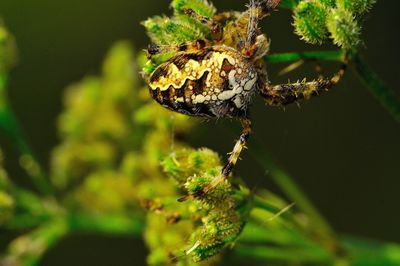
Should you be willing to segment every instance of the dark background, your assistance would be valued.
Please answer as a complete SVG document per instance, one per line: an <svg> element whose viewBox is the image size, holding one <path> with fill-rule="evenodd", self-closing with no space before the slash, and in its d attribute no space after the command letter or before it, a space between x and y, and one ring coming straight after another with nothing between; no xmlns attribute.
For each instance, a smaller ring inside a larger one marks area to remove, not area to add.
<svg viewBox="0 0 400 266"><path fill-rule="evenodd" d="M302 103L300 108L292 106L284 110L264 106L260 99L256 100L252 109L254 121L254 136L297 181L320 210L339 232L383 240L400 242L400 153L400 126L380 105L360 82L350 68L343 81L335 89L321 97ZM151 0L142 1L124 0L62 0L0 0L0 15L16 38L20 52L19 66L11 73L10 94L13 107L35 151L43 163L47 163L52 147L57 144L56 119L62 108L62 97L64 88L73 81L77 81L87 74L98 74L101 62L108 48L117 40L128 39L139 49L145 47L149 40L139 22L150 16L163 13L170 14L169 1ZM380 0L365 20L363 30L364 47L361 52L369 63L389 86L400 96L399 80L400 76L400 46L398 24L400 2ZM87 236L72 236L61 243L44 258L42 265L143 265L146 251L140 241L120 238ZM303 43L294 35L289 11L282 10L262 22L264 30L272 40L271 52L284 52L317 49ZM206 123L190 139L195 146L207 146L217 150L222 154L229 152L239 131L230 129L230 122ZM275 188L262 168L258 166L247 151L236 169L251 186ZM1 136L0 143L7 155L7 166L11 176L18 175L15 153L5 138ZM215 1L219 9L243 9L246 1ZM270 66L270 80L284 82L288 77L276 77L281 66ZM289 77L313 77L312 71L297 71Z"/></svg>

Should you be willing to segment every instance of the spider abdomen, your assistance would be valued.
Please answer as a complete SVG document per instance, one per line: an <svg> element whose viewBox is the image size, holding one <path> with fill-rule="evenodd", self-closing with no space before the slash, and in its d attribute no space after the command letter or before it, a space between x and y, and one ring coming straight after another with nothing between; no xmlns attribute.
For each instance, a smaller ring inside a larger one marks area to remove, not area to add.
<svg viewBox="0 0 400 266"><path fill-rule="evenodd" d="M257 73L252 63L238 52L230 47L222 46L213 46L194 52L181 52L156 68L156 69L151 75L148 83L151 96L160 104L172 110L189 115L215 117L236 117L245 115L248 106L255 89L257 78Z"/></svg>

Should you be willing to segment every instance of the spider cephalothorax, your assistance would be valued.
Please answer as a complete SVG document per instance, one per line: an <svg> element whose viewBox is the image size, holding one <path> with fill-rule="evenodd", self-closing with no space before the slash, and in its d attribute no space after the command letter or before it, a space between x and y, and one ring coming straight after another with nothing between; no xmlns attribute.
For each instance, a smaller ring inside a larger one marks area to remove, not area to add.
<svg viewBox="0 0 400 266"><path fill-rule="evenodd" d="M243 131L219 177L209 186L199 190L196 196L201 195L228 176L236 163L251 131L251 122L248 115L248 108L255 91L264 97L268 105L285 105L303 98L307 98L331 87L338 82L344 71L344 66L332 79L321 79L309 82L300 82L271 86L268 80L263 59L269 48L268 40L258 27L258 21L266 16L278 6L280 0L251 0L247 10L243 12L226 12L210 16L204 16L189 8L181 8L179 16L186 16L191 20L196 21L200 27L205 27L209 32L208 36L201 39L187 41L176 45L154 44L149 46L147 53L150 60L162 54L171 54L164 62L156 64L155 69L146 77L149 87L150 94L158 103L167 108L187 115L213 117L233 117L241 120L243 127Z"/></svg>

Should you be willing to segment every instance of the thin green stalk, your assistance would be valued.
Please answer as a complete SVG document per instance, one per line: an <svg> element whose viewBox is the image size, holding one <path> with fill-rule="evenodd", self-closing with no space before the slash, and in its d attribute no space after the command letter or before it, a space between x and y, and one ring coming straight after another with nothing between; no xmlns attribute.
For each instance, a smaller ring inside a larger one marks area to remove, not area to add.
<svg viewBox="0 0 400 266"><path fill-rule="evenodd" d="M287 264L293 263L298 264L312 263L318 265L331 265L332 261L332 258L330 254L325 252L323 249L319 249L309 248L309 249L293 247L285 247L263 246L247 246L238 244L233 251L241 257L249 257L258 260L263 261L274 262L279 262Z"/></svg>
<svg viewBox="0 0 400 266"><path fill-rule="evenodd" d="M11 108L8 102L7 94L6 90L7 84L7 75L0 72L0 129L2 129L12 141L15 145L21 155L20 160L22 166L27 172L31 177L36 188L43 194L48 195L52 193L52 189L50 184L44 176L42 168L39 163L31 149L23 133Z"/></svg>
<svg viewBox="0 0 400 266"><path fill-rule="evenodd" d="M68 226L62 218L58 218L53 220L26 234L18 237L10 243L8 251L4 258L0 258L0 265L10 265L33 266L38 265L41 259L45 253L59 242L68 232Z"/></svg>
<svg viewBox="0 0 400 266"><path fill-rule="evenodd" d="M282 8L293 9L297 6L298 2L298 0L281 0L281 2L279 6L280 7Z"/></svg>
<svg viewBox="0 0 400 266"><path fill-rule="evenodd" d="M400 122L400 101L395 92L391 88L387 87L384 83L372 69L368 65L363 58L359 54L354 59L355 66L356 72L359 78L365 85L368 89L377 99L380 103L393 117L396 121Z"/></svg>
<svg viewBox="0 0 400 266"><path fill-rule="evenodd" d="M348 257L352 266L374 266L378 265L387 266L396 266L400 265L400 245L393 243L386 243L373 240L364 239L355 237L346 236L342 236L340 239L344 250L348 253Z"/></svg>
<svg viewBox="0 0 400 266"><path fill-rule="evenodd" d="M283 208L279 208L268 203L268 201L263 199L263 198L256 196L253 199L253 207L256 208L269 212L275 215L270 218L271 220L275 218L280 217L289 222L298 229L300 230L304 229L304 227L297 219L290 210L294 205L295 204L291 204Z"/></svg>
<svg viewBox="0 0 400 266"><path fill-rule="evenodd" d="M309 52L287 53L279 53L273 54L266 56L266 61L270 63L281 63L302 60L313 60L336 61L342 61L342 60L344 56L344 52L341 50L338 50L334 51L313 51Z"/></svg>
<svg viewBox="0 0 400 266"><path fill-rule="evenodd" d="M278 208L277 207L270 204L264 200L260 197L255 195L253 198L253 201L254 207L262 209L271 213L276 214L280 212L282 210Z"/></svg>
<svg viewBox="0 0 400 266"><path fill-rule="evenodd" d="M46 252L58 243L67 235L71 233L82 232L86 233L90 232L104 235L104 234L132 236L140 236L144 227L144 222L141 218L118 214L114 215L90 215L82 213L73 213L66 215L59 213L47 222L43 224L36 229L28 233L17 238L10 243L8 251L4 258L0 258L0 265L4 265L1 263L15 262L19 265L28 266L33 266L38 265L41 259Z"/></svg>
<svg viewBox="0 0 400 266"><path fill-rule="evenodd" d="M72 232L92 232L101 234L124 235L129 235L140 236L144 229L145 223L142 216L133 216L122 214L97 215L93 214L91 215L83 213L70 213L67 219L69 227Z"/></svg>

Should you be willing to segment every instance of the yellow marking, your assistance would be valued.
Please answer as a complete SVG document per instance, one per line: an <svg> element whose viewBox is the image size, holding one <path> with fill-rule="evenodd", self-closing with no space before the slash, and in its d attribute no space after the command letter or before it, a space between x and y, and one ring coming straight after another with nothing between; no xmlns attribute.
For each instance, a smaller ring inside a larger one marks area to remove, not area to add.
<svg viewBox="0 0 400 266"><path fill-rule="evenodd" d="M201 103L202 103L206 100L204 96L200 94L196 96L195 97L193 101L194 104Z"/></svg>
<svg viewBox="0 0 400 266"><path fill-rule="evenodd" d="M213 68L216 68L216 70L221 70L223 62L226 58L230 64L235 65L236 61L234 57L239 57L240 55L236 54L237 52L232 49L226 47L222 47L224 51L219 52L217 51L210 51L210 57L200 62L191 59L187 62L183 68L183 70L179 70L175 64L169 64L168 67L166 76L161 76L158 81L148 84L152 90L156 90L158 87L162 91L167 90L171 85L176 89L180 89L184 84L187 80L196 80L203 76L206 71L213 73Z"/></svg>
<svg viewBox="0 0 400 266"><path fill-rule="evenodd" d="M240 154L244 147L244 144L239 141L237 141L231 154L229 158L229 162L231 162L235 165L238 159Z"/></svg>
<svg viewBox="0 0 400 266"><path fill-rule="evenodd" d="M176 100L176 102L184 102L184 98L182 97L178 97Z"/></svg>
<svg viewBox="0 0 400 266"><path fill-rule="evenodd" d="M251 90L253 87L257 79L257 77L255 77L252 79L247 81L244 86L244 90L247 91Z"/></svg>

